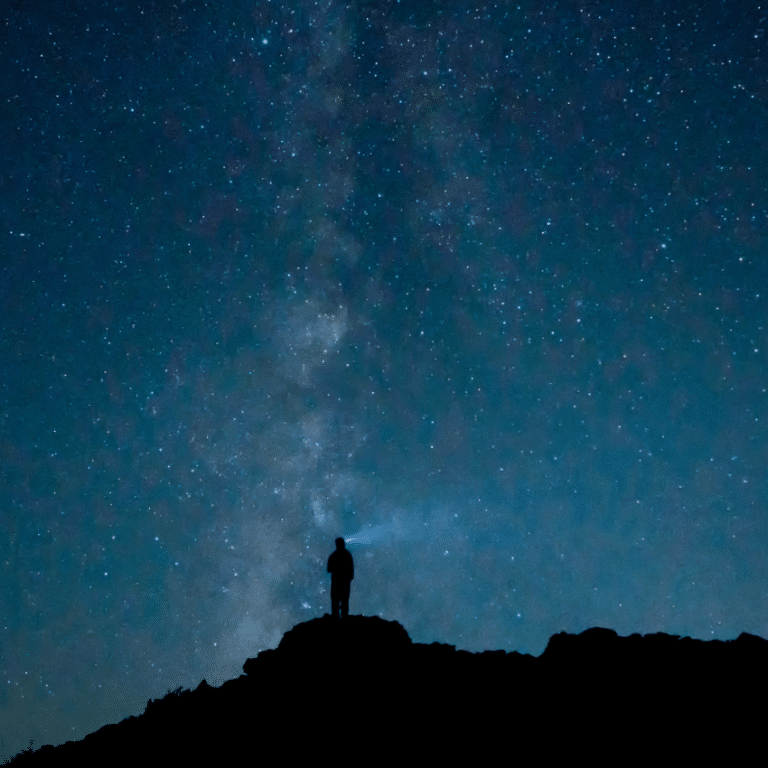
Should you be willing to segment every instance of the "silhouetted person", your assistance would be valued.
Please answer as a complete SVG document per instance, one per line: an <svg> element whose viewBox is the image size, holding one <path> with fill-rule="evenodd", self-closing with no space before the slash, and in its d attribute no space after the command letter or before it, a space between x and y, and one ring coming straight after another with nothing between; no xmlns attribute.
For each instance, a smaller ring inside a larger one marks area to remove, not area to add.
<svg viewBox="0 0 768 768"><path fill-rule="evenodd" d="M340 537L335 540L336 550L332 552L328 560L327 570L331 575L331 594L332 610L331 617L338 618L340 608L342 618L348 615L350 589L351 582L354 577L354 568L352 555L345 547L344 539Z"/></svg>

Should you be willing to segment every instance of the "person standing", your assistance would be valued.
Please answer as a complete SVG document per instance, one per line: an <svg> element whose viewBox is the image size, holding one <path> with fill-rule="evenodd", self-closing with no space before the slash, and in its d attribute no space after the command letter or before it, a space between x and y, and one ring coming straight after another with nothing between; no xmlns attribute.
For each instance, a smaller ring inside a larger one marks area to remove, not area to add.
<svg viewBox="0 0 768 768"><path fill-rule="evenodd" d="M350 588L351 582L354 577L354 567L352 555L345 547L344 539L340 537L335 540L336 550L328 557L327 572L331 574L331 596L332 608L331 615L334 619L339 617L339 609L342 618L348 617Z"/></svg>

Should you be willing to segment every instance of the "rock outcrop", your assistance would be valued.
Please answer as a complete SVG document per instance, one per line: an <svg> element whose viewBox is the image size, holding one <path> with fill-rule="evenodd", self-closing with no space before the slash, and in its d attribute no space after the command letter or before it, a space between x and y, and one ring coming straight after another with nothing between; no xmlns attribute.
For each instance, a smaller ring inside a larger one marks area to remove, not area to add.
<svg viewBox="0 0 768 768"><path fill-rule="evenodd" d="M756 747L763 728L768 641L745 633L732 641L702 641L661 634L620 637L610 629L594 628L577 635L555 634L540 657L500 651L470 653L445 644L415 644L400 624L375 617L353 616L337 621L327 616L297 625L283 636L279 646L245 662L243 675L214 689L204 681L193 691L180 689L148 703L145 713L105 727L79 741L19 754L12 762L14 766L63 764L71 760L77 765L198 764L226 761L325 760L448 760L470 759L483 765L502 760L599 759L625 762L641 755L658 760L717 759L719 752L731 762Z"/></svg>

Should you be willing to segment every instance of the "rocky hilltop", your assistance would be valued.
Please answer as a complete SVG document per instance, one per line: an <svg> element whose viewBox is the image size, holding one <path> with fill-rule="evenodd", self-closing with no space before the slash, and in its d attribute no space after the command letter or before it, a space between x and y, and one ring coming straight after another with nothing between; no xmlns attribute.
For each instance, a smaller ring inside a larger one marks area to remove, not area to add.
<svg viewBox="0 0 768 768"><path fill-rule="evenodd" d="M466 652L447 644L414 644L401 624L376 617L353 616L337 621L327 616L297 625L283 636L279 646L245 662L243 675L214 689L204 681L194 690L177 690L148 703L144 714L100 729L82 740L20 753L10 765L76 765L200 764L223 760L322 760L330 754L339 759L455 760L471 759L485 764L500 759L602 759L621 762L642 756L652 759L714 758L719 752L730 761L756 747L764 725L768 641L746 633L731 641L702 641L664 634L620 636L610 629L594 628L577 635L555 634L540 657L502 651Z"/></svg>

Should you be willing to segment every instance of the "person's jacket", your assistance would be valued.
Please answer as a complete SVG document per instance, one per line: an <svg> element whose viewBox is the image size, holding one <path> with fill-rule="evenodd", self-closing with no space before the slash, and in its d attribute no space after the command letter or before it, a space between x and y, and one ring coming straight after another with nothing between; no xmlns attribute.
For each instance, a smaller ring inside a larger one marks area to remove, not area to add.
<svg viewBox="0 0 768 768"><path fill-rule="evenodd" d="M347 549L336 549L330 556L328 560L327 571L332 574L332 580L349 581L353 580L354 576L354 568L352 555Z"/></svg>

